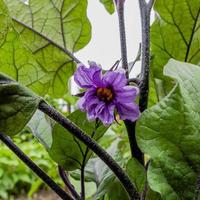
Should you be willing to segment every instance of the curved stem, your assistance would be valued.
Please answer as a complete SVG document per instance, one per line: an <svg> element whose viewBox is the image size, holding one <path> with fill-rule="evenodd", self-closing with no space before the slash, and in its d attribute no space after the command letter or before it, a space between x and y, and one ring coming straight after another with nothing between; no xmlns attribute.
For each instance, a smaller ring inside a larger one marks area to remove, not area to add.
<svg viewBox="0 0 200 200"><path fill-rule="evenodd" d="M125 120L124 122L128 133L128 136L130 145L131 153L132 157L136 158L143 166L144 162L144 158L143 154L140 149L137 143L136 138L135 130L136 128L136 122L133 122L129 120Z"/></svg>
<svg viewBox="0 0 200 200"><path fill-rule="evenodd" d="M58 166L59 174L66 186L69 190L72 195L76 200L80 200L81 199L80 196L75 189L74 186L73 186L68 178L68 177L64 169L60 166Z"/></svg>
<svg viewBox="0 0 200 200"><path fill-rule="evenodd" d="M92 139L87 135L78 127L72 122L61 114L56 110L45 102L41 101L39 105L39 109L53 119L58 123L61 125L73 135L81 141L90 149L99 156L100 160L101 158L113 172L115 174L122 184L132 200L137 200L139 199L139 195L136 190L133 184L128 176L124 171L108 153L102 148Z"/></svg>
<svg viewBox="0 0 200 200"><path fill-rule="evenodd" d="M3 133L0 133L0 139L11 151L17 155L19 159L23 161L36 175L40 178L53 190L64 200L73 200L73 198L68 194L53 181L44 171L40 168L26 155L21 151L17 145L15 145L9 137L4 135Z"/></svg>

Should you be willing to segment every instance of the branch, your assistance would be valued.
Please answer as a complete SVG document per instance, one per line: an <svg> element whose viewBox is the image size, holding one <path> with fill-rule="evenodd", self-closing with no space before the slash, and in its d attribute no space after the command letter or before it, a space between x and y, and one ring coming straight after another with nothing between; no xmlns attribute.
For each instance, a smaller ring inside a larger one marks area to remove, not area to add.
<svg viewBox="0 0 200 200"><path fill-rule="evenodd" d="M139 103L140 111L142 112L147 109L149 90L149 84L150 64L150 14L152 6L153 6L154 0L150 0L147 4L145 0L139 0L140 11L141 15L142 36L142 48L141 46L142 52L142 60L141 75L139 83L140 93ZM144 165L144 156L137 144L136 138L135 135L136 122L132 123L127 120L125 122L129 138L132 155L134 157L142 164Z"/></svg>
<svg viewBox="0 0 200 200"><path fill-rule="evenodd" d="M18 23L28 29L32 31L43 38L44 39L48 41L48 42L56 47L68 55L72 60L78 64L79 63L81 63L81 61L74 56L73 53L70 52L70 51L56 43L52 40L41 33L37 31L31 27L24 23L13 17L12 16L12 20Z"/></svg>
<svg viewBox="0 0 200 200"><path fill-rule="evenodd" d="M118 0L116 5L118 14L119 24L120 38L121 48L122 64L123 69L125 69L127 80L129 77L129 71L128 66L127 55L126 38L125 24L124 19L124 0Z"/></svg>
<svg viewBox="0 0 200 200"><path fill-rule="evenodd" d="M89 152L89 148L87 147L84 154L81 168L81 200L84 200L85 198L85 168L86 164L87 156ZM99 126L98 120L97 118L95 125L95 129L92 134L91 137L92 138L93 138L95 134L97 129Z"/></svg>
<svg viewBox="0 0 200 200"><path fill-rule="evenodd" d="M139 0L140 11L141 15L141 19L142 37L142 65L141 74L140 93L140 97L139 101L140 111L142 112L147 108L148 100L149 88L149 84L150 64L150 14L152 6L154 2L155 1L151 0L147 3L143 0Z"/></svg>
<svg viewBox="0 0 200 200"><path fill-rule="evenodd" d="M80 200L81 199L79 195L72 184L71 184L70 180L69 180L67 175L64 169L60 166L58 166L59 174L65 184L74 198L77 200Z"/></svg>
<svg viewBox="0 0 200 200"><path fill-rule="evenodd" d="M132 200L137 200L139 199L139 195L136 190L133 184L128 176L123 170L110 155L93 140L78 127L72 122L68 119L66 118L56 110L45 102L43 100L39 105L39 109L53 119L58 123L61 125L73 135L77 138L82 142L95 153L99 156L100 159L102 159L118 178L126 190Z"/></svg>
<svg viewBox="0 0 200 200"><path fill-rule="evenodd" d="M73 200L73 198L69 195L53 181L44 171L40 168L27 156L14 144L10 138L2 133L0 133L0 139L11 151L17 155L19 159L23 161L25 165L26 165L41 179L53 190L64 200Z"/></svg>
<svg viewBox="0 0 200 200"><path fill-rule="evenodd" d="M128 136L130 145L131 153L132 157L136 158L143 166L144 162L143 154L140 149L137 143L136 138L135 130L136 126L136 123L129 120L125 120L124 122L128 133Z"/></svg>
<svg viewBox="0 0 200 200"><path fill-rule="evenodd" d="M126 38L125 26L124 17L124 0L118 0L114 2L116 2L116 5L118 13L119 23L120 34L121 48L122 62L123 68L125 68L127 80L129 77L129 73L127 57ZM134 129L135 131L135 123L128 120L125 120L124 122L126 127L129 139L130 146L132 157L134 157L140 162L143 164L143 155L137 144Z"/></svg>

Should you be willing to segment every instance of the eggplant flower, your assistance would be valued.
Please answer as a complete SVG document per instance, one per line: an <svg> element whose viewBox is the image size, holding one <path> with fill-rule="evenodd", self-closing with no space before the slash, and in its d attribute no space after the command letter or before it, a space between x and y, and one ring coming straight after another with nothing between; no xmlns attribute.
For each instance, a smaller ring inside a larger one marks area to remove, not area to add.
<svg viewBox="0 0 200 200"><path fill-rule="evenodd" d="M79 65L74 75L74 79L77 84L82 88L86 90L83 97L80 98L78 102L78 108L83 111L87 112L87 116L88 120L98 119L102 121L104 125L108 125L112 123L115 119L115 113L117 112L121 120L126 120L134 121L138 119L140 115L139 107L134 102L139 92L139 88L132 86L128 86L127 83L128 82L126 77L124 71L108 71L104 74L102 74L102 69L94 63L88 69L82 64Z"/></svg>

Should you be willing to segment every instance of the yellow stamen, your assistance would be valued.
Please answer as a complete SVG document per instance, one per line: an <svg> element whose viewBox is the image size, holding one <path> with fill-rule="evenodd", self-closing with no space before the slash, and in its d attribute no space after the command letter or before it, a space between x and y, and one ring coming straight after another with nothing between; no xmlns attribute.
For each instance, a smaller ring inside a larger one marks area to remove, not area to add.
<svg viewBox="0 0 200 200"><path fill-rule="evenodd" d="M112 101L114 96L111 89L107 88L98 88L96 92L97 95L100 100L108 102Z"/></svg>

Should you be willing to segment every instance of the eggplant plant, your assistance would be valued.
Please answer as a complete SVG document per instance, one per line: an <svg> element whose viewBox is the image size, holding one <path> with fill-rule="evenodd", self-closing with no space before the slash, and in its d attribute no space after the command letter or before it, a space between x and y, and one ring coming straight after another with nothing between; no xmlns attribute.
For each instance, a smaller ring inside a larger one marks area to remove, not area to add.
<svg viewBox="0 0 200 200"><path fill-rule="evenodd" d="M127 0L99 0L110 14L117 12L119 27L121 58L107 70L95 61L84 63L73 54L79 51L88 44L91 38L91 25L87 15L87 6L90 2L86 0L31 0L27 1L17 0L0 0L0 140L30 168L41 179L64 200L83 200L87 199L110 200L126 199L137 200L198 200L200 188L200 70L200 0L138 0L141 17L141 29L142 39L140 48L135 61L128 61L127 53L126 29L124 15ZM44 147L53 161L58 165L58 172L67 188L62 188L43 170L37 165L13 142L12 138L24 130L28 129ZM54 101L58 102L69 101L70 98L77 102L67 114L57 106L51 105ZM139 59L141 63L141 73L136 77L132 77L130 73L134 69L134 65ZM88 197L86 183L95 183L95 191ZM76 101L70 92L70 87L80 87L80 93L76 94ZM80 182L80 191L72 183L72 178ZM154 23L150 24L151 12L155 15ZM72 85L69 84L71 77L76 82ZM88 54L88 61L92 59Z"/></svg>

